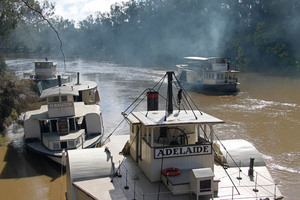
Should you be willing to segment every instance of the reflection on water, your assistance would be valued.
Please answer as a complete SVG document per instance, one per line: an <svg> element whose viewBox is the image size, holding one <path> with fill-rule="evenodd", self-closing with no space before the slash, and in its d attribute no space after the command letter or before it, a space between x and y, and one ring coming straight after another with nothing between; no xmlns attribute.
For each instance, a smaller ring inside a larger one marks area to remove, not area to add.
<svg viewBox="0 0 300 200"><path fill-rule="evenodd" d="M191 96L200 109L225 121L225 124L216 126L216 132L221 139L241 138L250 141L261 152L274 179L279 186L286 199L293 199L300 194L299 190L300 180L300 132L300 80L283 77L275 77L252 74L240 74L239 85L240 92L236 95L212 95L189 92ZM9 145L0 147L1 160L1 169L0 190L18 199L65 199L61 191L65 191L65 176L61 177L60 167L45 158L24 150L22 139L23 130L18 127L13 127L7 135L15 140ZM100 95L106 135L110 134L123 118L121 114L145 89L153 86L164 75L165 71L161 69L130 67L107 62L73 60L67 62L67 70L75 72L80 71L82 80L92 80L97 82ZM16 59L7 61L9 68L15 71L18 76L22 77L22 72L33 68L34 59ZM124 122L115 134L127 134L128 125ZM63 70L62 62L58 62L58 69ZM143 109L144 103L137 109ZM166 105L161 103L160 108ZM14 192L17 187L19 192ZM177 70L173 68L167 70Z"/></svg>

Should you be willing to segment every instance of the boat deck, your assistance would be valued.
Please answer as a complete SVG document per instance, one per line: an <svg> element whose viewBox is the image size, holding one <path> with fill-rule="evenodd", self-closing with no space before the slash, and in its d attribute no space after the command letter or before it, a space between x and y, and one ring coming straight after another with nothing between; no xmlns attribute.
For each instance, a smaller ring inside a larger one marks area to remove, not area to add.
<svg viewBox="0 0 300 200"><path fill-rule="evenodd" d="M60 157L62 156L62 152L60 151L52 151L48 149L43 145L41 141L37 141L33 142L30 142L26 143L27 148L28 148L33 151L40 154L49 156ZM97 144L103 135L103 134L99 135L92 135L88 136L84 142L83 146L79 146L78 149L87 148L88 148Z"/></svg>
<svg viewBox="0 0 300 200"><path fill-rule="evenodd" d="M104 146L108 147L113 157L113 160L117 168L121 162L122 164L117 173L123 176L116 176L112 179L107 177L81 181L73 182L73 185L79 189L83 194L88 196L91 199L114 199L123 200L140 199L144 200L161 199L167 200L170 199L174 200L185 199L197 199L195 194L191 191L186 191L188 194L173 195L169 189L162 183L157 182L153 183L150 182L138 166L130 156L124 157L119 154L124 146L129 137L128 135L119 135L117 136L112 136L110 142ZM266 166L254 167L254 177L248 177L248 167L241 167L242 172L240 174L238 168L234 167L229 168L225 171L220 165L215 165L214 173L216 177L213 177L219 181L219 188L218 193L214 193L214 197L210 196L201 196L201 199L260 199L280 197L281 193L275 184ZM226 175L226 171L230 175L231 179ZM226 144L229 145L228 141Z"/></svg>

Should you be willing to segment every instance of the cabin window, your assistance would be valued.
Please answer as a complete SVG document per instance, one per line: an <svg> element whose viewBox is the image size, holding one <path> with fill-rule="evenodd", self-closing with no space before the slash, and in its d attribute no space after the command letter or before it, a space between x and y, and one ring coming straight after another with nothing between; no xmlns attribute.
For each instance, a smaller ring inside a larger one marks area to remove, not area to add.
<svg viewBox="0 0 300 200"><path fill-rule="evenodd" d="M53 150L59 149L59 143L58 142L54 142L53 145Z"/></svg>
<svg viewBox="0 0 300 200"><path fill-rule="evenodd" d="M68 141L68 147L70 148L74 148L75 146L75 142L73 141Z"/></svg>
<svg viewBox="0 0 300 200"><path fill-rule="evenodd" d="M51 132L57 132L57 120L51 120Z"/></svg>
<svg viewBox="0 0 300 200"><path fill-rule="evenodd" d="M62 101L67 101L67 96L61 96L61 101L64 102Z"/></svg>
<svg viewBox="0 0 300 200"><path fill-rule="evenodd" d="M59 97L57 96L50 96L52 97L48 97L48 102L59 102Z"/></svg>
<svg viewBox="0 0 300 200"><path fill-rule="evenodd" d="M65 140L64 142L60 142L61 149L66 149L67 147L67 142Z"/></svg>
<svg viewBox="0 0 300 200"><path fill-rule="evenodd" d="M200 192L206 192L211 191L211 180L201 180L200 183Z"/></svg>
<svg viewBox="0 0 300 200"><path fill-rule="evenodd" d="M69 126L70 130L76 130L75 119L73 118L69 118Z"/></svg>
<svg viewBox="0 0 300 200"><path fill-rule="evenodd" d="M79 138L77 138L75 142L76 143L76 147L79 143Z"/></svg>
<svg viewBox="0 0 300 200"><path fill-rule="evenodd" d="M41 133L45 133L50 132L50 124L49 120L42 120L44 121L40 121L40 123Z"/></svg>

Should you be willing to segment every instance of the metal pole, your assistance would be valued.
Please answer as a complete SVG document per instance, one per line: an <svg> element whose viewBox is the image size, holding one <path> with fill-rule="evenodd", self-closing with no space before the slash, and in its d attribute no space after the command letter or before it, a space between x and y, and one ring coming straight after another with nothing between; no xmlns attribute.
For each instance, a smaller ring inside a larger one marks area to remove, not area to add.
<svg viewBox="0 0 300 200"><path fill-rule="evenodd" d="M243 179L241 178L243 177L240 177L241 168L240 170L241 166L241 161L239 161L239 176L236 178L239 180Z"/></svg>
<svg viewBox="0 0 300 200"><path fill-rule="evenodd" d="M256 176L255 187L253 190L254 192L258 192L259 190L257 188L257 184L258 172L256 172Z"/></svg>
<svg viewBox="0 0 300 200"><path fill-rule="evenodd" d="M127 174L128 172L126 168L126 186L125 184L124 189L127 189L125 190L129 189L127 182Z"/></svg>
<svg viewBox="0 0 300 200"><path fill-rule="evenodd" d="M275 182L274 195L274 199L276 199L276 188L277 184Z"/></svg>
<svg viewBox="0 0 300 200"><path fill-rule="evenodd" d="M134 191L133 189L134 195L133 200L136 200L135 195L135 179L134 181Z"/></svg>

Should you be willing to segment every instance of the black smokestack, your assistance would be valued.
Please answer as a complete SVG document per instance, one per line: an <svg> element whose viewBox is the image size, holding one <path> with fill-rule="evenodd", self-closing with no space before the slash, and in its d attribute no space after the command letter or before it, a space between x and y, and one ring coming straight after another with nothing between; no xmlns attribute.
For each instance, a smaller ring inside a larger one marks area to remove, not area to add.
<svg viewBox="0 0 300 200"><path fill-rule="evenodd" d="M61 84L61 77L62 76L58 75L58 85L60 88Z"/></svg>
<svg viewBox="0 0 300 200"><path fill-rule="evenodd" d="M172 114L173 112L172 95L173 97L172 86L172 76L174 72L170 71L168 73L167 71L168 81L168 87L167 91L168 97L167 95L168 107L168 114Z"/></svg>
<svg viewBox="0 0 300 200"><path fill-rule="evenodd" d="M77 72L77 85L81 84L80 83L79 76L79 72Z"/></svg>
<svg viewBox="0 0 300 200"><path fill-rule="evenodd" d="M158 109L158 99L159 93L155 91L149 91L151 92L147 92L147 111L159 110Z"/></svg>

